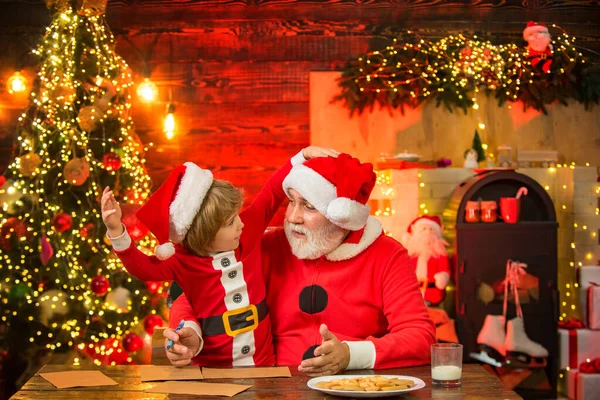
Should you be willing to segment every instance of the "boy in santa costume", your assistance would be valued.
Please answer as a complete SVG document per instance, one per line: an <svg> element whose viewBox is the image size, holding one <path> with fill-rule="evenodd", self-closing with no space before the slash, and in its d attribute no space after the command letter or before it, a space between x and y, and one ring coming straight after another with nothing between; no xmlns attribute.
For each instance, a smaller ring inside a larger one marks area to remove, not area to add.
<svg viewBox="0 0 600 400"><path fill-rule="evenodd" d="M294 166L282 184L289 199L284 228L267 232L262 241L263 265L267 279L267 303L270 307L277 365L299 365L299 370L310 375L334 374L343 369L386 368L409 366L430 363L430 346L435 340L435 331L420 293L413 266L405 248L393 239L383 234L381 224L369 214L367 201L377 179L370 164L363 164L345 153L336 158L319 158ZM193 336L198 336L192 329L186 328L177 333L170 329L164 331L165 338L177 341L178 348L166 354L173 364L190 363L196 349ZM170 326L174 326L180 319L193 322L194 315L186 297L182 294L171 306Z"/></svg>
<svg viewBox="0 0 600 400"><path fill-rule="evenodd" d="M317 156L338 156L334 150L309 146L289 161L271 177L252 204L238 215L243 199L241 191L228 182L213 179L212 173L190 162L176 168L164 183L137 213L139 220L147 226L161 244L157 249L157 256L147 256L136 247L121 222L121 210L108 186L104 191L102 199L102 216L115 252L129 272L139 279L147 281L177 281L190 301L194 323L184 324L197 331L197 352L204 348L196 360L200 365L231 366L274 365L274 360L270 321L266 299L266 292L261 267L260 237L285 197L280 184L294 165Z"/></svg>

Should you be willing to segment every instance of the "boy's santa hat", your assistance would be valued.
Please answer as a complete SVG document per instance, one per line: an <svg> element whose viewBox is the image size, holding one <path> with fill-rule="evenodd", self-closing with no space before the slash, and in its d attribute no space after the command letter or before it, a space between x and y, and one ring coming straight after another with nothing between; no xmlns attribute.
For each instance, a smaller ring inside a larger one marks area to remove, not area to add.
<svg viewBox="0 0 600 400"><path fill-rule="evenodd" d="M313 158L302 164L294 166L283 182L283 189L287 192L290 188L295 190L308 202L330 221L336 225L352 231L358 231L364 227L369 216L370 207L366 203L375 184L376 178L372 164L368 163L361 164L359 160L347 154L340 154L337 158L327 157Z"/></svg>
<svg viewBox="0 0 600 400"><path fill-rule="evenodd" d="M156 249L156 256L163 261L173 255L175 251L173 243L181 243L186 235L202 205L204 199L213 182L213 176L211 172L203 169L191 162L187 162L175 168L164 183L156 190L143 207L137 211L136 216L154 235L160 244Z"/></svg>
<svg viewBox="0 0 600 400"><path fill-rule="evenodd" d="M548 32L548 29L546 25L542 23L537 23L533 21L529 21L526 26L526 27L523 32L523 37L526 38L533 32L542 30L543 31Z"/></svg>
<svg viewBox="0 0 600 400"><path fill-rule="evenodd" d="M440 235L442 232L441 219L437 216L431 216L425 215L420 217L419 217L412 221L409 225L407 229L408 234L412 234L412 231L416 228L423 225L433 227Z"/></svg>

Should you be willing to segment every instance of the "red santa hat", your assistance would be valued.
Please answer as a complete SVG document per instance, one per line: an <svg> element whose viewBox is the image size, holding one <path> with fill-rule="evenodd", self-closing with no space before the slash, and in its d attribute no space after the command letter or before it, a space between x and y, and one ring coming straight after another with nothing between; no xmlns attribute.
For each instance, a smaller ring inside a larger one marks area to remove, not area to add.
<svg viewBox="0 0 600 400"><path fill-rule="evenodd" d="M533 21L529 21L526 26L526 27L523 32L523 38L527 38L532 32L542 30L548 33L548 29L546 25L542 23L537 23Z"/></svg>
<svg viewBox="0 0 600 400"><path fill-rule="evenodd" d="M181 243L185 237L191 225L200 209L204 199L213 182L213 176L210 171L205 170L190 162L186 163L175 168L164 183L156 190L143 207L137 211L136 216L154 235L160 244L156 250L156 254L159 259L163 260L172 256L175 252L173 243Z"/></svg>
<svg viewBox="0 0 600 400"><path fill-rule="evenodd" d="M295 190L331 222L345 229L357 231L364 227L369 216L370 207L366 203L375 184L376 178L372 164L368 163L361 164L359 160L347 154L340 154L337 158L327 157L313 158L302 164L294 166L283 182L283 189L287 192L290 188Z"/></svg>
<svg viewBox="0 0 600 400"><path fill-rule="evenodd" d="M437 232L441 234L442 230L440 217L435 216L431 216L426 215L419 217L412 221L407 228L407 233L412 234L413 229L421 225L431 226L435 228Z"/></svg>

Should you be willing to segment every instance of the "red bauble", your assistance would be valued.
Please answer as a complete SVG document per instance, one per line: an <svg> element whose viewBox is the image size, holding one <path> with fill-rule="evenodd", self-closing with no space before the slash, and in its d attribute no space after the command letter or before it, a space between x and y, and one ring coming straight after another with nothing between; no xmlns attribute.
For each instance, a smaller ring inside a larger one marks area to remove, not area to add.
<svg viewBox="0 0 600 400"><path fill-rule="evenodd" d="M71 228L73 222L71 216L68 214L63 212L58 214L53 218L53 226L56 231L60 233L65 231Z"/></svg>
<svg viewBox="0 0 600 400"><path fill-rule="evenodd" d="M0 229L0 248L5 251L13 251L11 240L16 234L16 240L20 241L23 236L27 242L32 239L32 234L27 230L27 226L24 221L19 220L17 217L11 217L4 223Z"/></svg>
<svg viewBox="0 0 600 400"><path fill-rule="evenodd" d="M144 226L135 214L140 207L139 205L129 204L121 204L122 216L122 222L125 226L130 236L134 241L138 241L142 239L148 232L148 228Z"/></svg>
<svg viewBox="0 0 600 400"><path fill-rule="evenodd" d="M80 232L80 236L84 238L87 238L93 236L95 232L95 226L94 224L90 222L91 223L86 224L85 227L81 228Z"/></svg>
<svg viewBox="0 0 600 400"><path fill-rule="evenodd" d="M0 177L0 187L2 187L6 181L6 179L2 174Z"/></svg>
<svg viewBox="0 0 600 400"><path fill-rule="evenodd" d="M148 334L152 335L154 332L155 327L162 327L163 325L163 321L161 317L155 314L149 314L144 320L144 328Z"/></svg>
<svg viewBox="0 0 600 400"><path fill-rule="evenodd" d="M122 163L121 159L119 155L113 152L109 152L103 155L102 162L103 164L105 169L109 171L115 171L117 170L121 167Z"/></svg>
<svg viewBox="0 0 600 400"><path fill-rule="evenodd" d="M109 280L105 277L101 275L99 275L91 279L92 280L90 286L91 289L95 294L100 296L106 294L110 286L110 284Z"/></svg>
<svg viewBox="0 0 600 400"><path fill-rule="evenodd" d="M149 292L153 294L157 293L157 292L161 286L161 282L147 282L147 287Z"/></svg>
<svg viewBox="0 0 600 400"><path fill-rule="evenodd" d="M141 337L134 333L130 333L126 335L125 335L122 340L123 348L128 352L135 352L139 350L143 347L143 341Z"/></svg>

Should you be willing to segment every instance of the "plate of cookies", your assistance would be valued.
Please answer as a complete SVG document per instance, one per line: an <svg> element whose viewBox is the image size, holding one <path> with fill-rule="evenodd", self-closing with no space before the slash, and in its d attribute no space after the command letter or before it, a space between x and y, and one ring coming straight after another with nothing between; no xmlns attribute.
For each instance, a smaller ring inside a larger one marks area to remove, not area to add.
<svg viewBox="0 0 600 400"><path fill-rule="evenodd" d="M391 396L408 392L424 388L427 385L420 379L412 376L394 375L335 375L331 376L323 376L310 379L307 383L309 388L329 394L343 397L366 398L373 398Z"/></svg>

